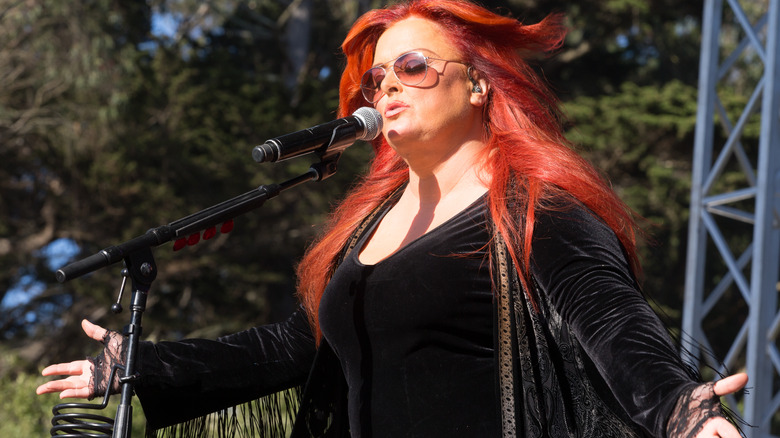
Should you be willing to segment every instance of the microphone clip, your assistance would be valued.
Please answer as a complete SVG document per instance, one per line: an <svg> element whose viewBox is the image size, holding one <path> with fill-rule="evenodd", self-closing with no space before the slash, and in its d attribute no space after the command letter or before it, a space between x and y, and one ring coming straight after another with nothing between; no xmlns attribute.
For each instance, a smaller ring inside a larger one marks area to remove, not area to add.
<svg viewBox="0 0 780 438"><path fill-rule="evenodd" d="M312 165L311 168L316 174L312 179L316 181L321 181L326 179L336 173L338 165L338 161L345 149L353 144L357 129L354 124L345 124L335 128L330 139L327 144L315 151L321 162Z"/></svg>

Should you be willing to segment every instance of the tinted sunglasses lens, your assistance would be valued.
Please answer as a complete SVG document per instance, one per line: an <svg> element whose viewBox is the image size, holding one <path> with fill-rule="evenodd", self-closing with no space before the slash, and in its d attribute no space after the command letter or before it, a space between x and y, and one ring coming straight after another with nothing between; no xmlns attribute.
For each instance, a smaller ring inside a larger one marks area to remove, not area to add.
<svg viewBox="0 0 780 438"><path fill-rule="evenodd" d="M393 66L396 77L403 83L407 85L417 85L425 79L427 72L427 66L425 57L419 53L409 53L404 55L403 55L396 60Z"/></svg>
<svg viewBox="0 0 780 438"><path fill-rule="evenodd" d="M361 82L361 90L366 100L372 103L376 102L380 86L386 75L385 70L379 67L375 67L368 70L363 76Z"/></svg>

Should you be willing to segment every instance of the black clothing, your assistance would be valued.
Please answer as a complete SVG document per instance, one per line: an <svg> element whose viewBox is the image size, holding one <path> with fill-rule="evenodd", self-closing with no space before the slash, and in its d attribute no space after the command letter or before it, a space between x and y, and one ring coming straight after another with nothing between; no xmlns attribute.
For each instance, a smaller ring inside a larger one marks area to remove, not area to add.
<svg viewBox="0 0 780 438"><path fill-rule="evenodd" d="M537 217L532 246L531 275L533 303L517 282L518 274L502 246L502 239L497 235L494 253L501 277L496 279L498 300L499 374L502 400L511 399L502 406L505 430L517 431L512 436L539 437L592 437L667 436L667 420L680 394L698 386L682 362L665 328L640 293L616 235L589 211L577 204L569 205L559 203Z"/></svg>
<svg viewBox="0 0 780 438"><path fill-rule="evenodd" d="M349 414L352 437L487 437L500 435L500 419L496 397L492 318L493 304L487 247L490 238L485 200L481 199L462 212L375 265L367 266L358 261L358 254L375 227L368 230L335 272L323 296L320 306L320 324L324 335L341 362L349 389Z"/></svg>
<svg viewBox="0 0 780 438"><path fill-rule="evenodd" d="M299 309L282 323L258 327L214 340L186 339L181 341L152 343L147 341L139 343L138 358L138 370L140 377L135 389L144 410L148 428L156 429L182 422L255 399L284 389L302 385L310 372L316 350L314 338L304 311Z"/></svg>
<svg viewBox="0 0 780 438"><path fill-rule="evenodd" d="M507 258L505 244L498 234L492 235L490 264L495 296L491 312L496 380L494 385L504 436L557 437L665 436L666 422L680 394L695 387L660 321L640 294L618 240L608 227L574 200L537 212L532 251L533 304L521 288L514 264ZM292 436L348 436L345 416L347 391L342 368L327 339L323 340L314 359L314 342L301 310L284 323L254 329L214 341L191 341L142 345L139 356L141 378L137 390L150 426L160 427L302 383L308 369L312 369ZM336 348L350 378L356 356L346 351L359 345L360 340ZM386 413L389 422L398 415L418 415L402 413L406 406L394 406ZM355 233L350 249L376 221L376 217ZM341 336L338 325L323 320L326 331ZM368 403L383 403L374 399L384 394L371 394ZM397 329L399 320L381 322ZM371 347L372 355L384 350L381 346ZM455 375L453 380L468 380L471 376ZM377 405L367 410L376 418ZM366 377L366 371L360 370L357 378ZM418 302L408 309L421 310ZM458 333L440 334L443 339ZM363 395L351 394L355 401ZM437 262L454 261L447 257Z"/></svg>

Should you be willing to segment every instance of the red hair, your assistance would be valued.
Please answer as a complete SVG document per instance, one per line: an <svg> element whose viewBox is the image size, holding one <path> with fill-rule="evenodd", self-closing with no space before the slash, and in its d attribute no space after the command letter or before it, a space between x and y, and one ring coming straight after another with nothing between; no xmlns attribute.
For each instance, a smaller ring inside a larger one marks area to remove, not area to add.
<svg viewBox="0 0 780 438"><path fill-rule="evenodd" d="M347 62L340 84L339 117L347 116L366 104L359 87L361 76L372 65L377 39L393 24L411 16L428 19L439 24L466 63L474 67L489 83L490 89L484 111L486 147L484 157L492 177L488 194L489 210L497 231L503 236L515 265L522 272L521 279L525 286L530 270L531 248L535 212L546 199L562 194L573 196L597 215L616 233L636 274L639 270L635 236L636 224L632 214L595 168L573 151L563 134L557 100L530 64L537 57L553 52L561 47L566 33L561 15L550 15L537 24L527 25L463 0L413 0L366 13L356 21L342 45ZM331 215L323 235L310 247L298 267L299 297L308 314L317 337L321 337L318 319L319 302L337 264L339 255L349 238L364 218L395 190L408 181L408 167L381 136L373 142L375 156L367 172Z"/></svg>

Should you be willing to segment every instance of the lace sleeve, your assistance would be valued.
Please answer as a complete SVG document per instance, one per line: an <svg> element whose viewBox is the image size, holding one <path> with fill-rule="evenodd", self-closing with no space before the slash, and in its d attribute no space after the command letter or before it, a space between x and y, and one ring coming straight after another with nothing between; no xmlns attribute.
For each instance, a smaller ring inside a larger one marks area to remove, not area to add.
<svg viewBox="0 0 780 438"><path fill-rule="evenodd" d="M713 382L695 386L683 392L680 396L671 414L667 423L667 438L689 438L693 437L700 431L707 420L714 417L724 416L722 411L719 397L715 395Z"/></svg>
<svg viewBox="0 0 780 438"><path fill-rule="evenodd" d="M88 358L91 364L92 372L92 379L89 387L90 391L89 401L105 394L106 390L110 385L110 394L116 394L120 392L119 380L117 376L110 382L112 368L117 365L124 366L127 348L126 338L119 332L108 330L102 340L104 348L100 354L94 358Z"/></svg>

